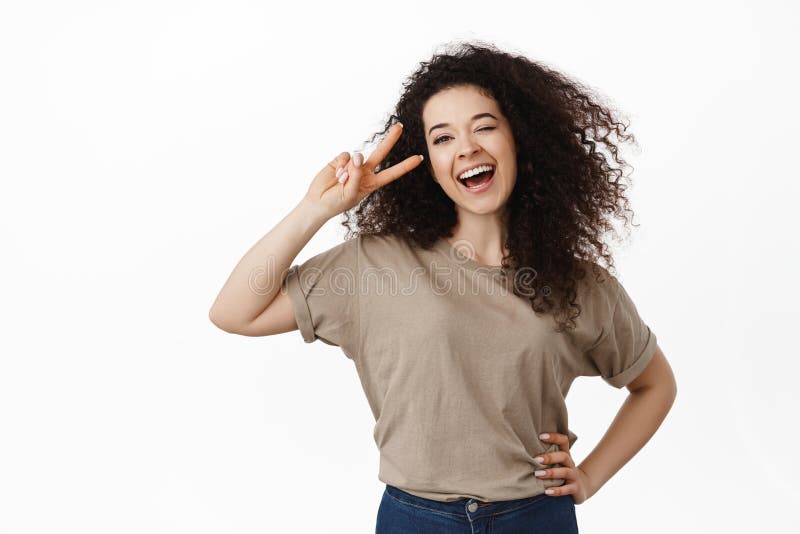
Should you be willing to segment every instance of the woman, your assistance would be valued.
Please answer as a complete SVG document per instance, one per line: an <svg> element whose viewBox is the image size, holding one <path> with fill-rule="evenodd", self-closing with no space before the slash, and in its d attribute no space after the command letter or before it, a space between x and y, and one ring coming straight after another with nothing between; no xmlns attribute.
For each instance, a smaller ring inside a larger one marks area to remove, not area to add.
<svg viewBox="0 0 800 534"><path fill-rule="evenodd" d="M374 435L380 454L379 479L387 484L377 517L377 532L536 532L578 532L574 506L587 500L648 441L668 412L677 392L672 372L652 333L612 271L613 259L601 237L630 211L621 172L595 149L601 144L621 163L609 134L632 140L620 123L575 82L537 63L484 45L469 44L435 56L412 75L370 158L343 152L317 174L301 202L242 258L211 308L210 319L223 330L250 336L270 335L299 329L306 343L317 339L340 348L353 361L376 420ZM575 377L600 375L615 388L627 387L631 393L603 440L578 467L569 452L577 437L569 428L564 399ZM324 222L342 212L349 235L344 242L296 266L290 263ZM268 283L254 291L253 280L265 276Z"/></svg>

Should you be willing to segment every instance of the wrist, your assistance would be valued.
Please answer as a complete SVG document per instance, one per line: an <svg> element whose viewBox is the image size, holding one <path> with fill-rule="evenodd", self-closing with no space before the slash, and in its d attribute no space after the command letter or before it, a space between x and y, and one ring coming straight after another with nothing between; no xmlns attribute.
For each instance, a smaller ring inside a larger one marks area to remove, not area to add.
<svg viewBox="0 0 800 534"><path fill-rule="evenodd" d="M584 474L584 481L586 485L587 495L587 499L593 495L598 491L600 486L595 480L592 476L582 465L578 465L577 469Z"/></svg>
<svg viewBox="0 0 800 534"><path fill-rule="evenodd" d="M305 197L304 196L294 209L300 214L301 218L309 223L313 226L320 227L324 225L333 216L324 212L318 204Z"/></svg>

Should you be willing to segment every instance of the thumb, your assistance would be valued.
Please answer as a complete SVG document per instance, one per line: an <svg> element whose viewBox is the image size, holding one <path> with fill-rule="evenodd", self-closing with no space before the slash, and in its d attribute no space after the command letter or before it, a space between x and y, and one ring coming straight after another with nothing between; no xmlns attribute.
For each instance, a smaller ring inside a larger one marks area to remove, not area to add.
<svg viewBox="0 0 800 534"><path fill-rule="evenodd" d="M342 152L335 157L324 166L319 172L313 182L312 187L319 188L319 195L337 183L337 178L336 173L338 168L346 166L350 158L349 152Z"/></svg>
<svg viewBox="0 0 800 534"><path fill-rule="evenodd" d="M342 167L346 165L350 159L350 153L346 151L337 155L328 165L332 170L335 176L336 171L341 165Z"/></svg>

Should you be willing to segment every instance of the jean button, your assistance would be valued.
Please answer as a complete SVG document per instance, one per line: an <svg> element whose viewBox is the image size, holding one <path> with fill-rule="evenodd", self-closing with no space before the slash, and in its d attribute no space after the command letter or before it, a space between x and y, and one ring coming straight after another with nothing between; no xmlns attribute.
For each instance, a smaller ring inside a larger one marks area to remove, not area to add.
<svg viewBox="0 0 800 534"><path fill-rule="evenodd" d="M474 502L470 504L469 503L468 510L471 512L475 512L478 508L478 504Z"/></svg>

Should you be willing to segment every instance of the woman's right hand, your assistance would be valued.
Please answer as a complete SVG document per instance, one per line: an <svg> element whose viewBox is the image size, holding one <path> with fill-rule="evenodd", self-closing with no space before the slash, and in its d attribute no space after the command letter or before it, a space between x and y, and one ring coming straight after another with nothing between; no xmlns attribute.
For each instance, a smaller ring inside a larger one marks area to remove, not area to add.
<svg viewBox="0 0 800 534"><path fill-rule="evenodd" d="M352 159L348 152L343 152L325 166L316 176L309 187L304 199L328 219L351 208L373 191L413 170L422 162L422 156L412 156L376 174L374 169L388 154L402 133L402 124L396 123L391 127L386 136L366 161L361 162L364 156L357 152ZM340 166L344 170L340 175L346 172L349 176L342 186L336 174Z"/></svg>

